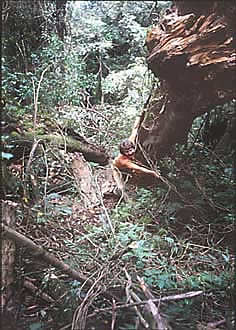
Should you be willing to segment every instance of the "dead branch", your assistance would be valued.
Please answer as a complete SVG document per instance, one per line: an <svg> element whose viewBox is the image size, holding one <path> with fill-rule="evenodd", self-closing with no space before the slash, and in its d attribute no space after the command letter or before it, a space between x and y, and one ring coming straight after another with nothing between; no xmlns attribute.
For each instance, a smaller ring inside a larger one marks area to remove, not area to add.
<svg viewBox="0 0 236 330"><path fill-rule="evenodd" d="M35 136L37 122L38 106L39 93L41 84L43 79L44 75L49 68L50 68L51 64L45 68L41 74L39 82L36 91L35 88L34 80L32 80L33 86L34 104L34 113L33 126L33 131Z"/></svg>
<svg viewBox="0 0 236 330"><path fill-rule="evenodd" d="M218 325L219 326L225 323L226 323L226 319L224 319L217 321L213 322L209 322L207 325L207 330L209 327L209 330L212 329L216 329Z"/></svg>
<svg viewBox="0 0 236 330"><path fill-rule="evenodd" d="M115 323L116 319L116 312L115 308L116 304L115 300L113 298L112 305L112 319L111 330L114 330Z"/></svg>
<svg viewBox="0 0 236 330"><path fill-rule="evenodd" d="M151 299L151 300L153 302L159 302L157 303L168 301L174 301L179 300L192 298L200 295L203 294L203 291L192 291L186 293L163 297L159 298ZM133 307L147 304L150 300L149 298L149 300L140 301L140 302L131 303L121 304L117 304L115 308L118 309L124 309ZM108 307L110 308L106 308L95 310L94 313L90 314L88 317L90 318L94 316L98 313L109 312L111 312L112 308Z"/></svg>
<svg viewBox="0 0 236 330"><path fill-rule="evenodd" d="M59 269L64 273L68 275L74 279L84 283L84 282L88 285L92 285L93 281L90 280L85 276L81 273L72 269L71 269L69 265L59 260L53 255L46 251L40 246L36 245L32 240L28 238L16 231L3 224L2 225L3 233L3 237L7 237L7 238L12 240L22 246L24 246L28 248L31 252L35 258L42 260L54 266Z"/></svg>
<svg viewBox="0 0 236 330"><path fill-rule="evenodd" d="M126 291L127 298L127 302L133 303L137 302L140 303L141 301L140 299L131 288L132 284L131 276L129 274L126 269L125 267L124 270L124 271L128 281L126 287L125 291ZM139 321L143 324L144 328L149 328L149 324L145 319L139 310L137 306L134 306L132 307L136 313L138 318L137 321L138 323ZM114 310L113 311L114 313Z"/></svg>
<svg viewBox="0 0 236 330"><path fill-rule="evenodd" d="M36 245L32 240L26 237L20 233L14 230L3 224L2 225L2 237L5 238L5 237L13 241L22 246L27 247L34 257L51 265L62 271L63 273L80 282L84 284L82 285L87 288L94 286L94 281L88 278L80 272L72 269L69 265L63 262L58 259L53 255L45 250L40 246ZM104 291L106 290L99 281L99 289L103 296L108 299L115 298L117 301L118 299L115 294Z"/></svg>
<svg viewBox="0 0 236 330"><path fill-rule="evenodd" d="M155 329L160 330L166 329L171 329L171 328L168 323L167 319L165 319L163 315L159 312L159 307L157 308L153 301L154 297L149 289L145 283L143 279L142 279L138 276L137 278L139 282L140 286L143 291L147 299L148 297L147 305L145 305L146 310L153 316L154 323L155 325Z"/></svg>
<svg viewBox="0 0 236 330"><path fill-rule="evenodd" d="M1 264L2 268L1 279L1 297L0 295L1 303L1 307L2 311L6 312L8 311L12 314L13 309L15 304L14 297L13 284L15 280L15 270L14 272L15 264L15 251L16 249L15 242L7 237L2 236L1 253ZM3 226L9 226L14 227L16 222L15 211L17 204L11 201L2 201Z"/></svg>

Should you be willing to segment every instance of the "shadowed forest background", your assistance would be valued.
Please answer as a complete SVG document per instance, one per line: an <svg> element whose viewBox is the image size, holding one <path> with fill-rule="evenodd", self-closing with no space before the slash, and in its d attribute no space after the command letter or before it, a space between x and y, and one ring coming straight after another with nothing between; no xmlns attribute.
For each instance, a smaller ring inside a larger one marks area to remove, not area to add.
<svg viewBox="0 0 236 330"><path fill-rule="evenodd" d="M235 329L234 267L235 237L236 119L235 112L235 19L236 9L235 1L72 1L64 0L12 1L2 2L2 30L1 159L1 186L3 226L2 239L1 325L4 330L63 330L67 329L110 330L158 329L163 330L188 330ZM112 178L111 162L119 153L119 143L131 134L134 123L139 115L140 119L137 135L137 160L160 174L158 179L140 175L123 174L124 188L119 189Z"/></svg>

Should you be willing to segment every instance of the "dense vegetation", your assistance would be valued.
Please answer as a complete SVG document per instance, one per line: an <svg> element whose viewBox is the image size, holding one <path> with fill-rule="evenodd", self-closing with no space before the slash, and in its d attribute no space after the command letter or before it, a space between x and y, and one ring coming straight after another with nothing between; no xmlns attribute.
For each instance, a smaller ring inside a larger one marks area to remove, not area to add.
<svg viewBox="0 0 236 330"><path fill-rule="evenodd" d="M141 277L155 298L196 291L203 291L196 297L160 302L161 314L168 324L165 329L212 329L212 321L217 329L233 329L235 322L233 288L234 277L233 259L235 184L235 139L225 139L226 126L234 117L235 101L213 108L209 113L195 119L185 145L177 145L169 156L162 159L158 165L162 178L158 185L128 184L126 188L132 200L128 202L100 198L109 222L98 215L95 210L86 210L82 206L71 168L72 153L67 150L66 142L62 148L51 142L38 143L42 136L53 133L64 138L68 129L103 149L113 158L117 153L119 141L130 133L135 116L142 108L158 81L147 69L145 59L145 35L170 5L169 1L59 1L5 1L3 5L2 78L2 177L3 181L2 192L4 199L16 202L16 230L46 249L73 269L81 271L94 285L89 288L66 275L56 268L37 259L24 247L17 248L15 282L17 306L17 329L144 329L147 324L151 327L150 313L143 308L142 301L148 300L142 290ZM91 161L91 169L95 177L103 167ZM35 293L23 284L26 280L33 283L37 289ZM115 296L121 305L127 304L126 308L116 308ZM53 302L42 296L42 292L51 297ZM32 134L32 141L28 140L28 134ZM127 305L137 303L135 308ZM18 137L27 136L24 140Z"/></svg>

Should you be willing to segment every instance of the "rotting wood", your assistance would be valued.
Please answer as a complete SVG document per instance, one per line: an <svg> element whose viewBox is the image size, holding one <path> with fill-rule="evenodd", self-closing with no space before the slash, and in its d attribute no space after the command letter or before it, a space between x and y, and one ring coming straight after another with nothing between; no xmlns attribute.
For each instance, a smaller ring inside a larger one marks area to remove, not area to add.
<svg viewBox="0 0 236 330"><path fill-rule="evenodd" d="M228 6L216 1L206 3L197 1L173 1L177 9L175 13L166 16L147 34L146 45L148 50L147 59L148 67L160 81L160 85L154 93L146 112L145 120L138 130L138 139L140 143L136 156L142 161L148 158L156 164L160 158L170 153L173 146L177 143L183 144L187 142L188 133L195 118L209 111L216 106L224 104L236 98L236 61L235 38L234 32L235 26L236 3L231 1ZM159 99L155 100L155 94L162 95Z"/></svg>
<svg viewBox="0 0 236 330"><path fill-rule="evenodd" d="M85 207L85 208L89 208L94 207L100 204L100 202L97 193L96 185L90 168L88 164L81 153L74 153L74 158L72 162L72 168L75 179L80 196Z"/></svg>
<svg viewBox="0 0 236 330"><path fill-rule="evenodd" d="M96 179L92 172L90 167L84 158L82 154L78 153L75 153L74 158L72 163L72 167L74 175L80 195L84 207L89 209L97 207L98 209L100 219L107 225L108 224L110 228L112 233L114 233L114 229L109 215L105 206L103 202L103 197L101 185Z"/></svg>
<svg viewBox="0 0 236 330"><path fill-rule="evenodd" d="M20 146L30 148L33 144L35 140L41 143L49 143L58 146L58 148L63 148L69 152L81 152L87 161L95 162L101 165L108 165L109 155L105 151L91 143L89 143L85 140L81 141L72 137L68 136L62 136L53 134L49 134L39 135L34 138L33 134L28 132L23 135L19 134L15 132L10 135L9 141L14 145L20 147ZM14 148L13 151L14 154Z"/></svg>

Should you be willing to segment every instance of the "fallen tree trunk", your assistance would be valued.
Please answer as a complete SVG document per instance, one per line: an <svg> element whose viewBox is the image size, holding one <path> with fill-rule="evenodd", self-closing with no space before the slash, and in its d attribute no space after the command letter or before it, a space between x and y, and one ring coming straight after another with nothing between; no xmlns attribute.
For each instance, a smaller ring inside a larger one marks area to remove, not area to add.
<svg viewBox="0 0 236 330"><path fill-rule="evenodd" d="M215 107L235 99L236 95L236 60L234 30L235 26L234 18L236 11L236 3L231 1L226 4L218 1L207 2L187 1L175 1L176 10L165 16L161 22L148 33L146 43L148 50L147 60L148 66L154 74L160 81L160 85L153 95L145 114L144 119L138 131L139 150L137 156L144 161L148 157L155 162L161 157L169 153L175 143L186 143L188 133L194 119Z"/></svg>
<svg viewBox="0 0 236 330"><path fill-rule="evenodd" d="M84 139L79 139L68 136L64 136L52 134L39 135L35 137L32 133L26 133L23 135L19 134L15 132L10 136L10 142L15 145L19 155L20 154L19 149L27 147L30 151L33 144L36 139L41 143L49 143L59 148L63 148L70 152L81 152L84 156L86 160L98 163L101 165L107 165L109 157L105 151L98 147L88 142Z"/></svg>

